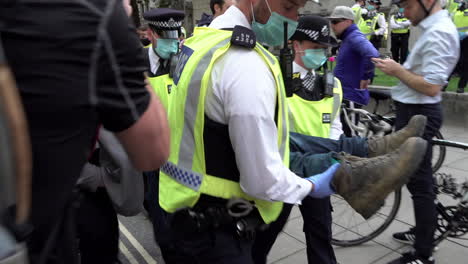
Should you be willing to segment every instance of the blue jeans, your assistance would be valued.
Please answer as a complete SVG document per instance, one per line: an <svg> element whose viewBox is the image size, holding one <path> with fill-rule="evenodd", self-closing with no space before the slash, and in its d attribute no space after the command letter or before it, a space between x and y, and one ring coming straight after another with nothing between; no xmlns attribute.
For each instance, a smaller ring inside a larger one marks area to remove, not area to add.
<svg viewBox="0 0 468 264"><path fill-rule="evenodd" d="M290 135L290 169L299 176L304 177L308 177L323 172L332 165L333 159L337 152L344 152L361 157L367 157L368 153L367 139L356 137L348 138L343 136L338 140L334 140L318 137L313 137L291 132ZM332 264L336 264L336 259L331 242L332 233L331 230L332 219L330 198L318 199L307 196L302 202L300 209L304 222L303 230L305 234L307 249L307 255L309 263ZM267 230L258 233L253 245L252 252L252 256L255 264L262 264L266 263L267 256L273 245L279 233L283 230L293 206L290 204L284 204L283 210L278 218L275 222L271 223Z"/></svg>

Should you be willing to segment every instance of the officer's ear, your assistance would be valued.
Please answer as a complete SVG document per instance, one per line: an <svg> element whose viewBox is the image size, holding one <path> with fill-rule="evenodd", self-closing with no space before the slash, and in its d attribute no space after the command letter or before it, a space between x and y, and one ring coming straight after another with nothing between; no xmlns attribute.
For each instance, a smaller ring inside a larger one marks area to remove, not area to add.
<svg viewBox="0 0 468 264"><path fill-rule="evenodd" d="M293 50L295 54L297 51L301 51L302 50L301 45L301 41L295 40L292 41L293 46Z"/></svg>

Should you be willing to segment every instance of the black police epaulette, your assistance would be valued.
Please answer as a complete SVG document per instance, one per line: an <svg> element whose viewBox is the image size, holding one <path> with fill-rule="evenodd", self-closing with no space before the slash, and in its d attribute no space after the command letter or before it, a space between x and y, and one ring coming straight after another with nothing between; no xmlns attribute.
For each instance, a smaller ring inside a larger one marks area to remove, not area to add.
<svg viewBox="0 0 468 264"><path fill-rule="evenodd" d="M244 48L252 49L255 47L256 43L256 38L255 34L251 29L241 26L238 25L234 27L231 39L231 44L235 46L246 47Z"/></svg>

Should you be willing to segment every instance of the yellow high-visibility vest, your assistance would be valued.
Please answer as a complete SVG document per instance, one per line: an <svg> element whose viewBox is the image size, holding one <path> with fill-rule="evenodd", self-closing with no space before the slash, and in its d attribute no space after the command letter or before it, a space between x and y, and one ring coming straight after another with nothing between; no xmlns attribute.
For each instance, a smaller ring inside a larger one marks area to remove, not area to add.
<svg viewBox="0 0 468 264"><path fill-rule="evenodd" d="M172 95L178 100L172 100L169 107L169 124L171 128L171 152L168 161L160 169L160 177L159 200L161 207L168 212L174 212L179 208L192 207L196 204L202 194L224 199L238 197L254 202L256 207L265 223L269 223L277 219L282 209L282 203L263 200L251 197L242 190L239 182L234 181L223 178L218 175L208 175L206 166L204 137L205 121L205 97L209 85L214 62L226 53L231 47L231 39L233 32L208 28L196 28L193 36L187 39L180 54L174 77L175 88ZM284 84L279 63L275 57L257 42L252 52L259 54L268 66L275 79L277 96L277 109L278 147L285 166L289 166L289 132L286 100ZM223 163L222 159L216 162Z"/></svg>
<svg viewBox="0 0 468 264"><path fill-rule="evenodd" d="M291 97L287 98L290 115L289 119L290 121L290 129L295 132L306 135L327 138L329 138L330 134L331 124L335 118L339 113L342 100L342 90L341 83L336 77L334 80L333 97L326 97L318 101L310 101L302 98L295 94ZM331 73L330 77L334 77Z"/></svg>

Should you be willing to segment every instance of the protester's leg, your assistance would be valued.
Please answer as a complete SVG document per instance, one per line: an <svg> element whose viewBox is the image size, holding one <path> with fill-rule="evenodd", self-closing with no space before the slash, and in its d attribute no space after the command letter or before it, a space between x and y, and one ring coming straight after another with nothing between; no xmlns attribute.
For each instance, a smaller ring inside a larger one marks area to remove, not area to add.
<svg viewBox="0 0 468 264"><path fill-rule="evenodd" d="M252 252L253 262L256 264L267 264L267 257L269 253L279 234L283 229L286 224L292 209L294 205L288 204L284 204L283 209L278 219L270 224L267 229L257 232L252 248Z"/></svg>
<svg viewBox="0 0 468 264"><path fill-rule="evenodd" d="M326 138L309 136L293 132L290 132L290 148L292 152L299 152L303 153L316 154L332 152L345 152L352 155L360 157L367 157L368 149L367 139L358 137L346 137L342 135L339 140L335 140Z"/></svg>
<svg viewBox="0 0 468 264"><path fill-rule="evenodd" d="M408 55L409 39L409 33L405 33L407 34L401 34L400 47L401 47L400 56L400 63L402 64L405 62Z"/></svg>
<svg viewBox="0 0 468 264"><path fill-rule="evenodd" d="M303 229L305 234L307 249L307 253L308 263L332 264L336 264L336 259L333 248L331 244L332 233L331 229L332 221L330 198L318 199L307 197L302 202L300 208L304 221Z"/></svg>
<svg viewBox="0 0 468 264"><path fill-rule="evenodd" d="M407 186L412 196L416 223L415 232L416 238L414 246L417 252L424 257L428 257L432 255L434 233L436 228L437 218L436 208L434 201L436 197L434 190L432 170L431 166L432 152L432 148L430 140L440 128L442 123L442 114L440 104L428 105L411 105L396 103L397 109L397 114L395 126L399 129L406 125L411 116L418 114L422 114L428 117L425 133L422 137L428 141L427 150L419 168L409 182Z"/></svg>
<svg viewBox="0 0 468 264"><path fill-rule="evenodd" d="M323 172L329 168L333 163L336 153L332 152L321 154L305 153L291 152L290 157L290 170L300 177L309 177Z"/></svg>
<svg viewBox="0 0 468 264"><path fill-rule="evenodd" d="M77 221L80 253L81 257L81 263L86 264L92 263L101 264L113 264L117 262L118 256L118 250L119 233L117 215L114 209L111 201L107 193L104 188L98 188L95 193L88 192L84 192L79 211L78 210Z"/></svg>

